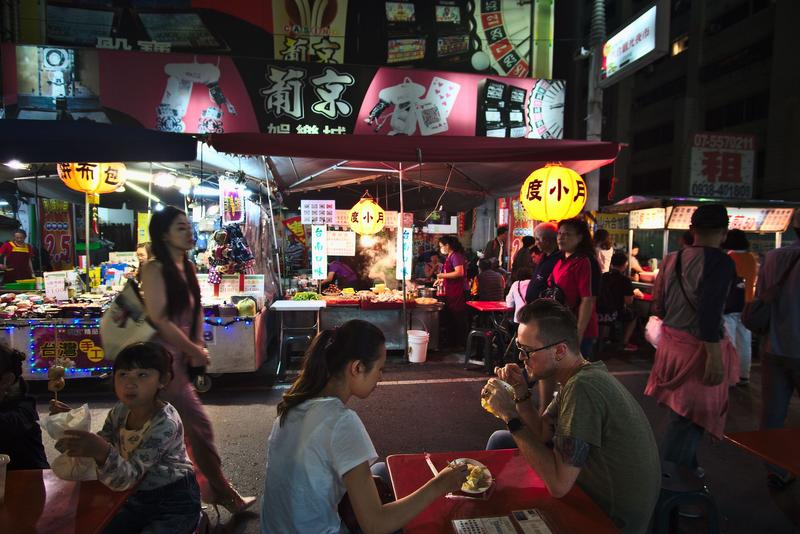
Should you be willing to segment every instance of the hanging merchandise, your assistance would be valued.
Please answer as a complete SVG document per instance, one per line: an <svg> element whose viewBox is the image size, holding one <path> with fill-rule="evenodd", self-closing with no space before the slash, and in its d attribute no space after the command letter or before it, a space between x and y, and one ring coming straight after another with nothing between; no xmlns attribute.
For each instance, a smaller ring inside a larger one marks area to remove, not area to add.
<svg viewBox="0 0 800 534"><path fill-rule="evenodd" d="M214 233L213 239L215 243L212 253L209 257L209 271L208 280L210 284L216 285L221 282L221 275L232 274L242 274L251 271L255 261L254 256L238 224L232 224Z"/></svg>
<svg viewBox="0 0 800 534"><path fill-rule="evenodd" d="M222 218L222 224L224 225L243 222L245 217L244 199L246 190L244 186L233 180L220 178L219 182L220 206L220 210Z"/></svg>
<svg viewBox="0 0 800 534"><path fill-rule="evenodd" d="M348 221L351 229L361 235L369 235L374 234L382 230L385 224L385 212L377 203L369 193L365 192L361 199L350 209Z"/></svg>
<svg viewBox="0 0 800 534"><path fill-rule="evenodd" d="M528 216L535 220L542 221L559 221L577 216L582 210L586 202L587 196L586 184L582 177L574 171L557 163L550 163L530 174L523 184L520 193L520 199Z"/></svg>

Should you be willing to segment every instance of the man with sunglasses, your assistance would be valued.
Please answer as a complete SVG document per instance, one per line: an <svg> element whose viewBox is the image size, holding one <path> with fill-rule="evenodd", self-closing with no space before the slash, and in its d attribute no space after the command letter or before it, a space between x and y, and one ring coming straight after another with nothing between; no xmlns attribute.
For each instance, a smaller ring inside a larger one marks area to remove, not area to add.
<svg viewBox="0 0 800 534"><path fill-rule="evenodd" d="M661 475L658 451L651 427L639 404L622 384L610 374L602 361L590 363L581 356L576 319L569 309L552 300L538 299L521 309L517 343L520 360L531 378L556 380L562 386L559 393L541 415L533 403L522 369L513 363L495 370L498 378L513 386L513 395L494 378L489 380L482 393L493 413L506 422L509 431L497 431L486 448L518 447L526 460L543 480L552 495L559 498L567 494L576 483L599 505L625 534L645 533L660 491Z"/></svg>

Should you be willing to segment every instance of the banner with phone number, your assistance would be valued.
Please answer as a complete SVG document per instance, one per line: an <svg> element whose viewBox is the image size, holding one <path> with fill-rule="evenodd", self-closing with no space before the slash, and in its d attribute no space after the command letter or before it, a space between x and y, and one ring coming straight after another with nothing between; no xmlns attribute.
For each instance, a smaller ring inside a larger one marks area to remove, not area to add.
<svg viewBox="0 0 800 534"><path fill-rule="evenodd" d="M73 269L74 265L74 247L73 234L74 226L72 206L69 202L51 199L39 199L40 225L40 242L49 256L52 269L53 271Z"/></svg>
<svg viewBox="0 0 800 534"><path fill-rule="evenodd" d="M34 364L34 368L48 368L56 358L70 360L68 367L81 369L101 367L111 367L113 362L105 358L105 353L101 346L99 327L89 326L81 328L70 325L48 325L46 326L37 326L32 330Z"/></svg>

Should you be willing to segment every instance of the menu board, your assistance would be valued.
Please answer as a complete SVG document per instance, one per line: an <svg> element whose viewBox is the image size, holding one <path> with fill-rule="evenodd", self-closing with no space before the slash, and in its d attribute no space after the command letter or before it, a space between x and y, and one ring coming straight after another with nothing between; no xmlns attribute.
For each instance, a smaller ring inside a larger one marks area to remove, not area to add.
<svg viewBox="0 0 800 534"><path fill-rule="evenodd" d="M341 227L349 227L349 210L342 210L336 209L334 216L334 221L333 225Z"/></svg>
<svg viewBox="0 0 800 534"><path fill-rule="evenodd" d="M331 256L346 256L350 257L355 256L356 250L356 234L352 231L335 231L327 230L327 253Z"/></svg>
<svg viewBox="0 0 800 534"><path fill-rule="evenodd" d="M760 232L784 232L788 226L793 213L793 208L782 208L780 209L769 209L760 228Z"/></svg>
<svg viewBox="0 0 800 534"><path fill-rule="evenodd" d="M691 217L698 206L678 206L671 208L669 219L668 228L671 230L688 230L691 223Z"/></svg>
<svg viewBox="0 0 800 534"><path fill-rule="evenodd" d="M666 220L665 208L651 208L647 209L631 211L629 223L631 229L661 229L665 228Z"/></svg>
<svg viewBox="0 0 800 534"><path fill-rule="evenodd" d="M728 229L736 229L748 232L754 232L759 231L767 214L768 209L748 208L727 208L729 219Z"/></svg>
<svg viewBox="0 0 800 534"><path fill-rule="evenodd" d="M335 200L301 200L300 213L301 211L301 223L314 225L325 224L335 224L336 220Z"/></svg>

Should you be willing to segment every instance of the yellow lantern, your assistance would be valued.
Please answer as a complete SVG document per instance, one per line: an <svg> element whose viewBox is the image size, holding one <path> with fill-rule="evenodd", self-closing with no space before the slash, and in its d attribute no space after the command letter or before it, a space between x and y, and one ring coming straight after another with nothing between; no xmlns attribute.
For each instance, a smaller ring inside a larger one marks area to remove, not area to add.
<svg viewBox="0 0 800 534"><path fill-rule="evenodd" d="M557 163L548 163L543 167L531 173L525 181L520 191L520 200L528 216L535 220L542 221L559 221L577 216L582 210L586 202L587 194L586 184L582 177L574 171Z"/></svg>
<svg viewBox="0 0 800 534"><path fill-rule="evenodd" d="M385 226L385 214L383 210L368 193L365 193L358 203L351 208L348 218L349 224L352 230L361 235L370 235L379 232Z"/></svg>
<svg viewBox="0 0 800 534"><path fill-rule="evenodd" d="M125 183L125 165L121 163L59 163L57 167L59 176L65 185L71 189L93 195L113 192Z"/></svg>

